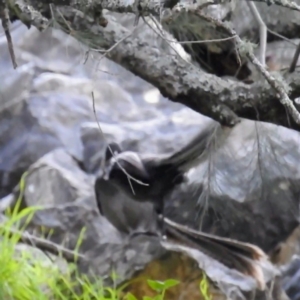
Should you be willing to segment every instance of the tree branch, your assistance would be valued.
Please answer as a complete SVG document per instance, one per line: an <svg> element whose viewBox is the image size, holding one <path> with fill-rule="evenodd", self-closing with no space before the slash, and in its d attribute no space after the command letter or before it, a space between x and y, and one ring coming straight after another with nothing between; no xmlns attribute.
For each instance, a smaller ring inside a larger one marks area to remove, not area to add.
<svg viewBox="0 0 300 300"><path fill-rule="evenodd" d="M107 50L114 48L107 55L107 57L157 87L164 96L175 102L179 102L202 114L212 118L225 125L232 126L238 122L240 117L256 120L258 114L260 120L269 122L289 127L289 123L285 111L279 102L275 90L266 82L260 82L250 85L232 81L224 80L213 75L205 73L180 58L158 50L145 39L140 36L133 36L128 39L124 38L131 32L108 16L110 26L104 28L96 24L93 19L70 7L62 6L58 8L62 14L56 13L55 18L65 31L69 33L72 27L71 35L90 48ZM291 88L289 95L295 97L300 97L300 74L298 70L292 74L282 73L283 78ZM32 5L36 8L40 1L31 0ZM295 123L291 123L293 128L300 130L300 126ZM116 47L112 47L121 40L124 40Z"/></svg>
<svg viewBox="0 0 300 300"><path fill-rule="evenodd" d="M42 4L52 4L60 6L69 6L77 9L83 12L91 12L94 10L98 11L104 9L114 12L125 13L136 13L137 6L137 2L142 8L144 13L149 14L156 16L161 16L161 8L168 8L172 9L176 5L183 9L201 9L210 5L223 4L231 0L198 0L196 5L187 3L181 3L180 0L40 0L39 3ZM269 5L274 4L288 8L294 10L300 11L300 6L293 1L289 0L247 0L245 1L261 2L265 3Z"/></svg>
<svg viewBox="0 0 300 300"><path fill-rule="evenodd" d="M248 58L258 70L261 74L269 83L275 90L278 94L277 96L282 104L290 114L296 124L300 125L300 114L289 97L288 94L288 86L280 79L275 79L258 60L250 49L244 49L246 53L245 54ZM230 28L227 24L211 17L205 15L198 11L199 16L200 16L206 20L213 22L216 26L227 30L229 34L236 36L237 43L240 48L244 47L244 43L234 30Z"/></svg>
<svg viewBox="0 0 300 300"><path fill-rule="evenodd" d="M163 95L169 98L173 101L182 103L194 110L210 117L227 126L234 126L239 120L236 114L228 107L223 103L214 98L209 98L207 93L203 99L202 92L198 92L198 88L208 91L212 83L208 82L203 82L203 87L199 87L198 83L201 76L206 75L182 59L162 52L158 56L158 49L154 47L140 37L130 37L130 39L125 38L130 31L126 29L119 24L110 19L111 30L104 30L99 26L93 25L93 20L84 16L82 13L73 11L68 7L61 7L60 10L74 31L73 36L89 47L95 49L101 48L106 50L113 49L109 52L105 56L121 65L136 75L151 83L159 89ZM56 20L68 31L64 23L57 13ZM124 40L117 47L112 48L119 40ZM187 82L190 87L188 90L186 84ZM84 35L79 34L84 31Z"/></svg>
<svg viewBox="0 0 300 300"><path fill-rule="evenodd" d="M32 25L36 27L39 31L44 31L47 27L49 22L40 12L35 9L24 0L9 0L8 3L9 7L13 14L17 16L28 28Z"/></svg>
<svg viewBox="0 0 300 300"><path fill-rule="evenodd" d="M300 11L300 7L295 1L287 0L245 0L247 1L260 2L265 3L269 5L275 4L276 5L288 8L294 10Z"/></svg>
<svg viewBox="0 0 300 300"><path fill-rule="evenodd" d="M107 57L157 87L164 96L175 102L179 102L202 114L212 118L226 125L234 125L237 120L236 115L246 118L256 120L258 111L260 120L285 126L289 126L285 111L278 100L277 94L267 82L260 82L250 85L237 82L224 80L213 75L205 73L178 57L161 52L158 56L158 49L154 48L148 41L139 36L126 39L111 52L107 53ZM80 12L75 13L72 9L66 7L61 11L73 28L79 34L74 36L89 47L96 48L110 49L114 44L128 35L129 31L111 19L108 21L112 25L110 30L94 25L92 20L83 16ZM283 78L291 87L292 96L300 96L300 73L296 71L292 74L282 74ZM300 125L292 124L294 128L300 129ZM64 27L63 20L59 21ZM79 32L85 32L84 36Z"/></svg>

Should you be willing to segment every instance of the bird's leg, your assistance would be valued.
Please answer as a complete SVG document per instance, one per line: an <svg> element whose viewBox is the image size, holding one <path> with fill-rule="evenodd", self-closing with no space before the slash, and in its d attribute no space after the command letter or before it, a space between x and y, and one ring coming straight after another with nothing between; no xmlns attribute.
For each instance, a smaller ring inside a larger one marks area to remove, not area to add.
<svg viewBox="0 0 300 300"><path fill-rule="evenodd" d="M158 217L158 226L161 232L162 238L165 239L166 239L166 229L164 219L164 201L162 200L158 202L156 206L156 210Z"/></svg>

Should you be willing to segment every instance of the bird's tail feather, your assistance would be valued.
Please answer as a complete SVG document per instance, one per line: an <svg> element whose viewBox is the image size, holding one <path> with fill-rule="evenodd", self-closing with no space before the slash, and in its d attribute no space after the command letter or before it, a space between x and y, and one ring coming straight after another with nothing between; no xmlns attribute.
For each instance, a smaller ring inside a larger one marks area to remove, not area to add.
<svg viewBox="0 0 300 300"><path fill-rule="evenodd" d="M253 277L261 290L265 290L265 281L262 269L259 263L262 259L267 259L267 255L258 247L254 245L212 235L204 233L191 229L165 218L164 221L167 235L172 236L181 242L193 248L198 249L229 268L234 269L246 275Z"/></svg>

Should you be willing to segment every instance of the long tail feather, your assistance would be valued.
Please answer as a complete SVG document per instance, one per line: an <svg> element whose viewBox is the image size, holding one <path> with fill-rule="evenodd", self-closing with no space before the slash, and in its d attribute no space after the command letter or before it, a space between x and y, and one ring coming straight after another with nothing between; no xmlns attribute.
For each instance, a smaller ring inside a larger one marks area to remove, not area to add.
<svg viewBox="0 0 300 300"><path fill-rule="evenodd" d="M252 276L256 281L261 290L265 289L265 282L263 272L259 263L261 259L267 259L267 255L258 247L254 245L212 235L200 232L186 227L176 223L166 218L164 220L166 228L167 236L172 236L178 240L191 247L198 249L229 268L234 269L246 275Z"/></svg>

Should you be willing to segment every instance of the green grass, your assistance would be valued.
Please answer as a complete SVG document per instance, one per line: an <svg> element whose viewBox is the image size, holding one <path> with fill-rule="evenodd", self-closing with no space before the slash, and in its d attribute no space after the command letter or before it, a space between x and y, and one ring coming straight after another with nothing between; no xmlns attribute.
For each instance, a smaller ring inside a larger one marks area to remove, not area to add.
<svg viewBox="0 0 300 300"><path fill-rule="evenodd" d="M20 239L22 233L33 216L34 212L41 208L37 207L32 207L20 209L24 192L26 173L22 177L19 185L20 195L13 209L8 209L5 213L7 220L0 225L0 299L15 300L42 300L46 299L61 300L83 300L87 299L114 300L119 299L121 289L104 288L101 279L97 279L92 282L85 275L81 275L77 272L76 265L71 263L65 263L65 268L62 270L45 255L38 250L30 249L31 246L23 246L20 250ZM82 241L84 229L78 239L78 247L73 251L76 252Z"/></svg>
<svg viewBox="0 0 300 300"><path fill-rule="evenodd" d="M22 177L19 185L20 195L13 209L6 210L7 221L0 224L0 299L11 300L81 300L91 300L95 299L104 300L116 300L121 299L121 293L125 286L119 287L104 287L101 278L96 278L92 281L86 276L78 272L75 264L70 263L66 263L63 270L54 263L43 253L38 250L34 251L28 246L23 246L21 251L19 248L21 235L36 210L41 209L38 207L32 207L20 209L25 188L26 172ZM157 293L155 297L151 298L146 296L139 300L163 300L166 290L178 284L178 281L171 279L164 282L148 280L149 287ZM128 293L122 298L129 300L137 300L134 295ZM77 251L84 233L84 229L78 240L78 247L73 251ZM113 280L116 275L112 275ZM24 219L27 220L24 224Z"/></svg>
<svg viewBox="0 0 300 300"><path fill-rule="evenodd" d="M37 256L33 252L24 250L18 251L16 247L20 237L18 234L7 235L8 230L7 223L6 226L1 225L0 234L1 238L0 245L0 299L13 300L42 300L46 299L61 300L89 300L93 299L106 300L116 300L121 299L121 294L122 290L125 286L119 288L115 287L107 287L103 286L101 278L96 279L92 281L86 276L82 274L78 274L75 264L67 264L67 268L63 271L50 261L47 264L47 257L42 255ZM154 281L149 280L148 283L151 288L157 292L156 296L152 298L145 296L142 300L163 300L165 292L167 289L178 283L174 280L168 280L164 282ZM132 300L137 300L134 295L127 293L123 299ZM8 226L14 224L10 220Z"/></svg>

